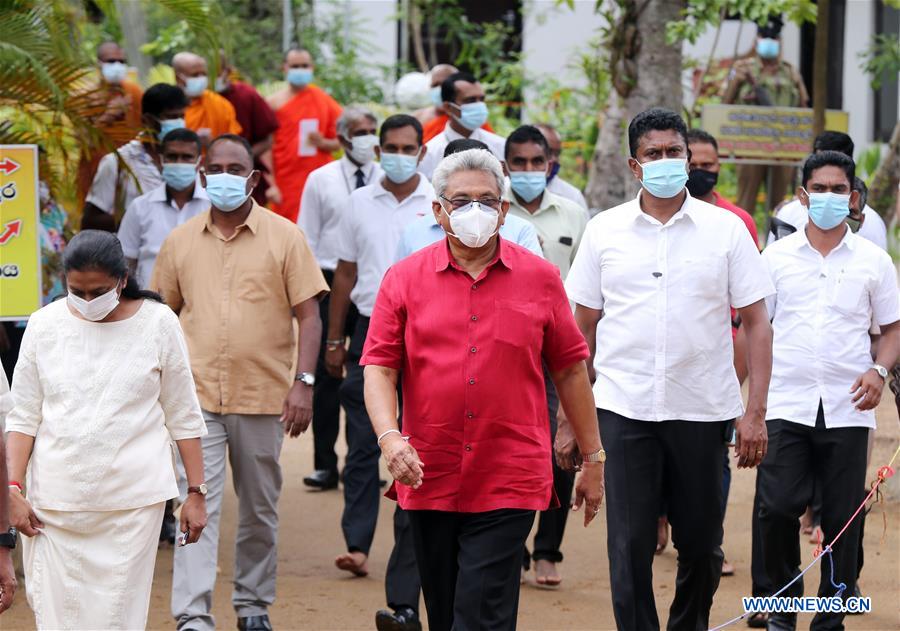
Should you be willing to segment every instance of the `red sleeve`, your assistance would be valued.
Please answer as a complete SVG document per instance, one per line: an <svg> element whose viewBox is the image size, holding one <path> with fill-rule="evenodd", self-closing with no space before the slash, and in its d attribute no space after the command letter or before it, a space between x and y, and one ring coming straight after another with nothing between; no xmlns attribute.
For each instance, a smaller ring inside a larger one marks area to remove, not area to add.
<svg viewBox="0 0 900 631"><path fill-rule="evenodd" d="M589 348L576 324L571 308L560 277L554 273L554 277L550 282L548 303L552 306L552 314L548 325L544 332L542 355L550 371L557 371L568 367L589 357Z"/></svg>
<svg viewBox="0 0 900 631"><path fill-rule="evenodd" d="M360 365L375 365L397 370L401 370L404 354L404 344L406 317L406 310L402 300L401 283L394 268L390 268L382 281L370 321Z"/></svg>
<svg viewBox="0 0 900 631"><path fill-rule="evenodd" d="M323 135L327 138L337 138L336 123L342 112L342 108L331 96L326 94L329 112Z"/></svg>
<svg viewBox="0 0 900 631"><path fill-rule="evenodd" d="M256 140L261 140L273 133L279 126L276 116L273 110L257 91L253 88L252 93L252 111L254 132Z"/></svg>

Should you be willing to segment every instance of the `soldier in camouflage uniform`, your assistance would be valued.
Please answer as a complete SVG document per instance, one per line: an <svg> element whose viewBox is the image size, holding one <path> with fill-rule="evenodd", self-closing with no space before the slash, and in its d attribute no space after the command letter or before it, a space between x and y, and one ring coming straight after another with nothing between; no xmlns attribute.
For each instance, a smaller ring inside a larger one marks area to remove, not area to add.
<svg viewBox="0 0 900 631"><path fill-rule="evenodd" d="M756 49L750 57L736 62L729 76L722 103L746 105L792 107L808 107L809 98L801 76L792 65L780 58L780 35L783 22L779 16L771 17L767 24L758 27ZM772 173L769 206L774 206L784 198L794 179L794 167L758 165L739 165L737 169L738 188L736 205L751 211L756 208L756 199L759 188L771 169Z"/></svg>

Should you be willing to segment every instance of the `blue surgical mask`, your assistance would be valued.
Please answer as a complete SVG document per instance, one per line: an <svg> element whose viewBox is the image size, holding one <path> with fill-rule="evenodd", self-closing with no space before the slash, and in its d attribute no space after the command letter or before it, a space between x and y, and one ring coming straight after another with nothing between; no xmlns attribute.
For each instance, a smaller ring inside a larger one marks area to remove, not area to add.
<svg viewBox="0 0 900 631"><path fill-rule="evenodd" d="M313 70L309 68L289 68L286 73L286 79L289 84L295 87L304 87L312 82L313 78Z"/></svg>
<svg viewBox="0 0 900 631"><path fill-rule="evenodd" d="M168 186L177 191L182 191L187 189L194 184L196 177L196 165L188 163L163 163L162 174L163 178Z"/></svg>
<svg viewBox="0 0 900 631"><path fill-rule="evenodd" d="M540 171L519 171L515 172L510 172L510 184L512 189L516 195L527 203L532 201L541 195L545 190L547 183L546 172Z"/></svg>
<svg viewBox="0 0 900 631"><path fill-rule="evenodd" d="M208 86L208 78L205 74L200 76L185 78L185 85L184 89L185 95L191 98L196 98L202 95Z"/></svg>
<svg viewBox="0 0 900 631"><path fill-rule="evenodd" d="M246 190L249 176L243 177L226 173L206 175L206 191L212 206L223 212L231 212L242 206L250 196L250 192Z"/></svg>
<svg viewBox="0 0 900 631"><path fill-rule="evenodd" d="M648 193L655 197L665 199L673 198L683 190L688 179L687 167L687 160L683 158L675 158L671 159L663 159L642 163L642 177L641 184Z"/></svg>
<svg viewBox="0 0 900 631"><path fill-rule="evenodd" d="M439 85L431 88L429 93L430 99L432 103L435 107L440 107L443 102L441 90L441 86Z"/></svg>
<svg viewBox="0 0 900 631"><path fill-rule="evenodd" d="M830 192L820 193L807 193L809 204L808 211L809 219L818 227L823 230L829 230L840 225L842 221L848 217L850 213L849 207L850 195L843 195Z"/></svg>
<svg viewBox="0 0 900 631"><path fill-rule="evenodd" d="M486 103L482 102L475 102L473 103L468 103L458 106L460 110L460 117L454 117L465 128L473 131L484 125L488 118L488 109Z"/></svg>
<svg viewBox="0 0 900 631"><path fill-rule="evenodd" d="M779 40L771 38L762 38L757 40L756 51L759 57L765 59L773 59L779 56L780 48L780 44Z"/></svg>
<svg viewBox="0 0 900 631"><path fill-rule="evenodd" d="M181 129L185 128L185 120L181 117L176 119L170 119L160 120L160 130L158 134L158 138L161 142L168 133L176 129Z"/></svg>
<svg viewBox="0 0 900 631"><path fill-rule="evenodd" d="M127 76L127 66L121 62L103 62L100 67L101 73L105 81L110 84L121 84Z"/></svg>
<svg viewBox="0 0 900 631"><path fill-rule="evenodd" d="M388 179L397 184L406 182L416 174L418 163L418 154L414 155L409 155L393 153L385 153L381 152L380 163L381 167Z"/></svg>

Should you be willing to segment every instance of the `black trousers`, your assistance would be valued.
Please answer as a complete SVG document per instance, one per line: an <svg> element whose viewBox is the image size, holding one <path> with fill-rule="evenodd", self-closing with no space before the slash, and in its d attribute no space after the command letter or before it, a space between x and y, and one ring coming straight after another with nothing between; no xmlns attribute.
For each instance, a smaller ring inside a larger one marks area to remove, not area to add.
<svg viewBox="0 0 900 631"><path fill-rule="evenodd" d="M418 615L421 586L415 554L415 545L408 513L397 505L395 509L393 519L394 544L385 573L385 592L387 605L394 610L406 607L413 609Z"/></svg>
<svg viewBox="0 0 900 631"><path fill-rule="evenodd" d="M534 539L534 551L530 554L526 546L522 565L526 570L530 568L531 561L546 560L556 563L562 562L561 545L569 512L574 483L574 472L566 471L557 466L552 450L550 456L552 463L554 489L560 504L558 508L546 510L539 513L538 526ZM559 407L559 398L555 387L550 378L548 373L545 369L545 383L551 432L551 446L555 440L558 425L557 418Z"/></svg>
<svg viewBox="0 0 900 631"><path fill-rule="evenodd" d="M618 629L628 631L659 630L652 581L652 567L657 538L657 524L661 503L665 503L672 530L672 542L678 553L675 595L670 608L667 628L685 631L708 629L710 606L720 580L722 561L722 486L723 454L731 422L697 422L681 421L649 422L632 420L606 410L598 410L600 433L607 455L605 475L608 547L614 615Z"/></svg>
<svg viewBox="0 0 900 631"><path fill-rule="evenodd" d="M821 403L814 428L785 420L771 420L767 423L769 439L768 453L759 468L760 523L766 572L773 586L779 589L797 575L800 569L800 546L798 538L798 519L813 500L814 489L817 484L822 490L822 527L825 543L832 541L862 501L860 491L865 483L868 428L826 428ZM835 546L831 554L834 567L834 582L846 584L845 597L855 588L858 569L859 530L862 522L857 518L850 525ZM812 630L843 629L843 613L820 613L815 616L811 624ZM837 592L831 582L831 564L827 557L820 562L819 597L832 596ZM803 579L794 583L782 596L803 596Z"/></svg>
<svg viewBox="0 0 900 631"><path fill-rule="evenodd" d="M459 513L436 511L408 511L428 617L429 628L434 631L514 631L516 627L523 546L534 520L535 512L530 510L502 509L483 513Z"/></svg>
<svg viewBox="0 0 900 631"><path fill-rule="evenodd" d="M379 465L380 449L365 406L363 383L363 368L359 363L369 324L369 317L359 316L349 345L346 376L340 386L340 399L346 413L346 437L348 449L343 472L344 507L341 524L348 551L360 551L368 555L376 527L381 493L379 482Z"/></svg>
<svg viewBox="0 0 900 631"><path fill-rule="evenodd" d="M313 398L313 418L312 422L314 453L314 469L338 473L338 459L335 448L339 432L340 398L339 391L343 379L332 377L325 368L324 356L325 358L329 315L330 294L326 294L319 304L322 324L322 336L316 371L316 381ZM359 313L351 301L347 316L345 334L351 337ZM331 287L334 274L333 270L321 269L326 281Z"/></svg>

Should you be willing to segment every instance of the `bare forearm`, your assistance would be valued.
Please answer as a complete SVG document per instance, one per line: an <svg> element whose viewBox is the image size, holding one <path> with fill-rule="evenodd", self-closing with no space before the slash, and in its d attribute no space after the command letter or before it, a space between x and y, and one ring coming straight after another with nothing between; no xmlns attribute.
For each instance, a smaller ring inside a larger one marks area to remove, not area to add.
<svg viewBox="0 0 900 631"><path fill-rule="evenodd" d="M772 331L770 323L766 320L747 322L745 319L742 328L746 328L748 368L748 410L759 412L764 418L767 407L767 397L772 367Z"/></svg>
<svg viewBox="0 0 900 631"><path fill-rule="evenodd" d="M175 441L184 465L188 486L198 486L205 482L205 478L201 438L192 438Z"/></svg>
<svg viewBox="0 0 900 631"><path fill-rule="evenodd" d="M332 340L343 339L350 302L350 293L356 281L356 273L347 266L345 262L340 261L335 272L331 293L329 307L329 317L327 339Z"/></svg>
<svg viewBox="0 0 900 631"><path fill-rule="evenodd" d="M319 148L323 151L329 153L333 153L337 151L341 146L338 140L334 139L323 138Z"/></svg>
<svg viewBox="0 0 900 631"><path fill-rule="evenodd" d="M397 393L398 371L389 368L369 365L364 368L364 394L366 407L376 436L380 436L386 431L398 428L397 417Z"/></svg>
<svg viewBox="0 0 900 631"><path fill-rule="evenodd" d="M23 484L27 467L32 452L34 441L34 437L18 432L11 431L6 436L6 459L8 480L13 480Z"/></svg>
<svg viewBox="0 0 900 631"><path fill-rule="evenodd" d="M8 499L9 495L7 491L8 481L6 458L5 450L2 432L0 432L0 532L6 532L9 527L9 520Z"/></svg>
<svg viewBox="0 0 900 631"><path fill-rule="evenodd" d="M574 366L551 374L554 384L558 391L560 403L571 426L579 448L582 454L594 453L602 447L598 427L596 410L586 366L582 361Z"/></svg>
<svg viewBox="0 0 900 631"><path fill-rule="evenodd" d="M602 310L597 310L588 308L577 304L574 316L578 327L584 338L589 348L589 358L586 360L589 380L593 382L596 378L594 366L594 361L596 349L597 325L602 316Z"/></svg>
<svg viewBox="0 0 900 631"><path fill-rule="evenodd" d="M876 363L887 368L890 371L896 364L900 355L900 323L896 323L883 328L877 346Z"/></svg>
<svg viewBox="0 0 900 631"><path fill-rule="evenodd" d="M299 321L299 342L298 347L297 370L299 372L315 373L317 361L321 343L322 323L317 310L312 316L308 314Z"/></svg>

